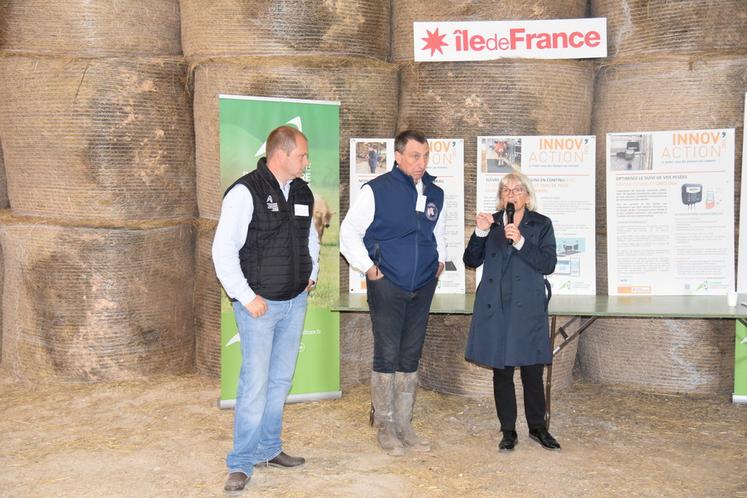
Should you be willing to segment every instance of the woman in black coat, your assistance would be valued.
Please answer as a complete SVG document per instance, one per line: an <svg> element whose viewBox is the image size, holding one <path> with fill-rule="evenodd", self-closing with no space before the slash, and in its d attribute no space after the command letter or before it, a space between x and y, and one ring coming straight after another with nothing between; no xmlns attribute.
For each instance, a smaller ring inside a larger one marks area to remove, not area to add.
<svg viewBox="0 0 747 498"><path fill-rule="evenodd" d="M492 368L495 402L503 436L498 448L503 451L513 450L517 442L515 427L517 412L513 379L515 367L520 367L524 394L524 404L530 437L548 449L560 449L560 445L548 432L545 421L545 401L543 385L544 366L552 362L547 309L550 296L550 287L544 276L553 273L556 263L556 244L551 219L534 211L535 199L530 180L520 173L510 173L503 177L499 186L498 205L501 210L493 215L481 212L477 215L475 232L471 237L463 257L464 263L471 268L483 265L482 279L477 290L465 356L468 361ZM508 223L512 204L514 209L513 223Z"/></svg>

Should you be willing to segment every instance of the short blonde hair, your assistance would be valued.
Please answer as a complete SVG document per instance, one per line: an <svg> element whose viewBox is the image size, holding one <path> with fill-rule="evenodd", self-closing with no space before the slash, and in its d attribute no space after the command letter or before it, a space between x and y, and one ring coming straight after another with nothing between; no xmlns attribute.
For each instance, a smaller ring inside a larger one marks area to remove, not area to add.
<svg viewBox="0 0 747 498"><path fill-rule="evenodd" d="M498 188L498 200L497 205L498 209L502 209L502 201L503 189L508 182L512 180L521 184L527 194L526 207L529 211L534 211L536 207L536 199L534 190L531 182L528 177L517 171L507 174L501 178Z"/></svg>

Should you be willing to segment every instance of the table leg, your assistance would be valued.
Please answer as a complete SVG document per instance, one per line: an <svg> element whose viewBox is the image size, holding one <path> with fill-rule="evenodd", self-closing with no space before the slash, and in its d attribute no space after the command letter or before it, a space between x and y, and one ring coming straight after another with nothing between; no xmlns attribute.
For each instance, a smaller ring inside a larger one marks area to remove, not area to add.
<svg viewBox="0 0 747 498"><path fill-rule="evenodd" d="M551 398L552 376L553 366L551 362L547 369L547 375L545 389L546 412L545 413L545 423L548 431L550 427L551 409ZM551 319L551 329L550 333L551 341L551 350L555 350L556 324L557 317L554 314Z"/></svg>

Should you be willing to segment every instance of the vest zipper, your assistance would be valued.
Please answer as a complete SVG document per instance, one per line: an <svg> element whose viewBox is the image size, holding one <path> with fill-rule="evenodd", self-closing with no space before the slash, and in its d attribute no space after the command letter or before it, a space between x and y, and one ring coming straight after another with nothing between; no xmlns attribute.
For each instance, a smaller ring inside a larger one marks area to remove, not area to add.
<svg viewBox="0 0 747 498"><path fill-rule="evenodd" d="M289 189L289 194L287 202L286 200L286 205L289 221L288 225L290 228L291 252L293 275L293 286L292 293L299 287L300 283L298 279L299 269L299 264L297 252L298 252L296 245L296 225L295 214L291 209L291 205L293 204L294 196L292 184Z"/></svg>
<svg viewBox="0 0 747 498"><path fill-rule="evenodd" d="M414 285L415 281L416 273L419 267L418 263L419 255L419 232L420 228L419 223L419 218L417 208L416 209L415 214L416 227L415 236L415 249L414 266L410 286L414 292L415 288ZM413 184L416 193L416 208L417 204L418 194L416 186ZM423 181L423 191L422 195L425 196L426 186Z"/></svg>

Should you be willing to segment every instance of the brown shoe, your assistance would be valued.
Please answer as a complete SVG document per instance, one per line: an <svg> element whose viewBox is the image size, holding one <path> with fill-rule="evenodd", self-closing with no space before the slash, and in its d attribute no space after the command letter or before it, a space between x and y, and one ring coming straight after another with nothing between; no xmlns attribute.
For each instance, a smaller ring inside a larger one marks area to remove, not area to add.
<svg viewBox="0 0 747 498"><path fill-rule="evenodd" d="M261 462L255 465L255 467L260 466L270 466L288 468L292 467L296 467L304 464L306 460L302 457L293 457L281 451L282 452L272 459L265 462Z"/></svg>
<svg viewBox="0 0 747 498"><path fill-rule="evenodd" d="M228 477L224 487L224 490L228 492L242 491L248 483L252 477L246 475L244 472L231 472Z"/></svg>

